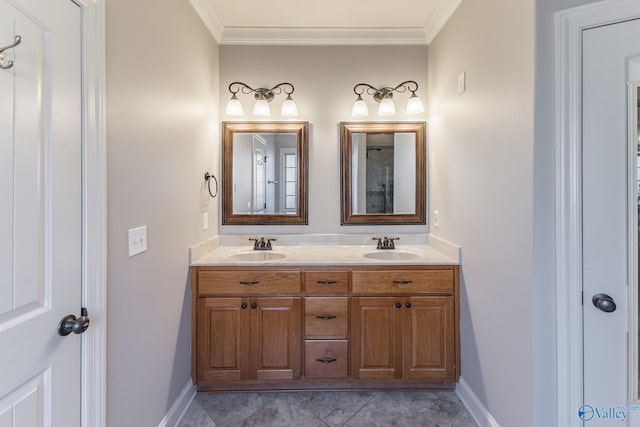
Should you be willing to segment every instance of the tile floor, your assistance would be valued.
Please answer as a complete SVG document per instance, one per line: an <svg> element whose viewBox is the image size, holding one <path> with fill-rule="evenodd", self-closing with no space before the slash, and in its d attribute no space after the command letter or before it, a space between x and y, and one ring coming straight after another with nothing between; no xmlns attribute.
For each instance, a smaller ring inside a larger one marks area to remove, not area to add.
<svg viewBox="0 0 640 427"><path fill-rule="evenodd" d="M288 393L282 392L260 393L198 393L183 417L180 427L216 427L239 426L280 427L315 427L340 426L385 427L389 426L408 427L476 427L475 422L461 402L454 391L417 391L353 392L335 391L331 392L302 392Z"/></svg>

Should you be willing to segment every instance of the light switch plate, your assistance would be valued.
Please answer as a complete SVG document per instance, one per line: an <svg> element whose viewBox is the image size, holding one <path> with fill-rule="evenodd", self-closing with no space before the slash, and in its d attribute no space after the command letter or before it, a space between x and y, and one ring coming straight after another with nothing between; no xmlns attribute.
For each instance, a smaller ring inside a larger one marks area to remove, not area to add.
<svg viewBox="0 0 640 427"><path fill-rule="evenodd" d="M147 250L147 230L146 225L134 228L128 230L128 250L129 257L132 257Z"/></svg>
<svg viewBox="0 0 640 427"><path fill-rule="evenodd" d="M457 93L459 95L465 92L466 88L466 73L464 72L458 76L458 80Z"/></svg>
<svg viewBox="0 0 640 427"><path fill-rule="evenodd" d="M209 222L208 217L208 213L206 212L202 214L202 222L203 220L202 227L203 231L208 230Z"/></svg>
<svg viewBox="0 0 640 427"><path fill-rule="evenodd" d="M439 227L440 223L439 215L439 211L437 210L436 209L433 213L433 223L434 227Z"/></svg>

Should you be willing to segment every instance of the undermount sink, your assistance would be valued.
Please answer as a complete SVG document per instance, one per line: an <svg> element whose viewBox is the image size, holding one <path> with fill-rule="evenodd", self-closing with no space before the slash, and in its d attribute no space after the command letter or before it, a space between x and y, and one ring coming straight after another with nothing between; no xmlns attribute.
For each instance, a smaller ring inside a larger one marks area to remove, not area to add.
<svg viewBox="0 0 640 427"><path fill-rule="evenodd" d="M241 261L263 261L276 260L281 259L286 257L286 255L281 253L268 251L252 251L248 252L243 252L235 254L229 257Z"/></svg>
<svg viewBox="0 0 640 427"><path fill-rule="evenodd" d="M420 258L420 255L410 252L398 250L377 250L379 251L365 253L363 256L367 258L379 260L393 260L397 261L408 260L414 260Z"/></svg>

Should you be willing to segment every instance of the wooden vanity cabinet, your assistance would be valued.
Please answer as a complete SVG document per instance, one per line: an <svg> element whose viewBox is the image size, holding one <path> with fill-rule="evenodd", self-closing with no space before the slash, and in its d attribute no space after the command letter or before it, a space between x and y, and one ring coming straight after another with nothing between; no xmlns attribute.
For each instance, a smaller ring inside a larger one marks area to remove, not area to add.
<svg viewBox="0 0 640 427"><path fill-rule="evenodd" d="M457 329L458 315L456 308L457 280L457 270L452 269L436 270L388 270L382 271L354 271L352 278L353 294L366 295L352 297L351 313L352 317L352 378L357 379L381 380L400 379L418 379L456 382L459 377L458 333Z"/></svg>
<svg viewBox="0 0 640 427"><path fill-rule="evenodd" d="M198 385L222 381L263 380L291 380L300 378L301 368L301 324L300 271L290 271L255 270L247 271L213 269L203 267L192 270L195 328L194 338L195 358L192 354L192 374ZM279 296L283 293L293 296Z"/></svg>
<svg viewBox="0 0 640 427"><path fill-rule="evenodd" d="M348 380L349 352L349 306L348 299L350 275L348 271L330 271L305 271L304 276L305 289L304 308L304 378L312 380Z"/></svg>
<svg viewBox="0 0 640 427"><path fill-rule="evenodd" d="M192 267L192 346L192 377L199 390L227 390L393 388L451 387L460 377L459 347L458 266L354 266L343 267L270 266L266 267Z"/></svg>
<svg viewBox="0 0 640 427"><path fill-rule="evenodd" d="M275 380L290 380L300 378L300 298L200 298L198 302L197 362L198 370L196 376L206 381Z"/></svg>

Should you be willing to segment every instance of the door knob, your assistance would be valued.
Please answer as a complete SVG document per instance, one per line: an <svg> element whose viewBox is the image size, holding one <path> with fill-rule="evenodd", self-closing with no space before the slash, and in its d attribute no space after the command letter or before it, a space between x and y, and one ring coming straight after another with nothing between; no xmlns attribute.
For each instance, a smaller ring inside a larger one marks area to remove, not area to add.
<svg viewBox="0 0 640 427"><path fill-rule="evenodd" d="M81 310L81 317L78 318L74 315L68 315L63 317L59 323L58 328L58 334L61 336L67 336L72 332L76 334L81 334L87 330L90 324L90 321L87 313L87 309L83 307Z"/></svg>
<svg viewBox="0 0 640 427"><path fill-rule="evenodd" d="M613 298L606 294L599 293L601 294L595 294L592 299L594 306L604 312L610 313L615 311L617 307L615 302Z"/></svg>

